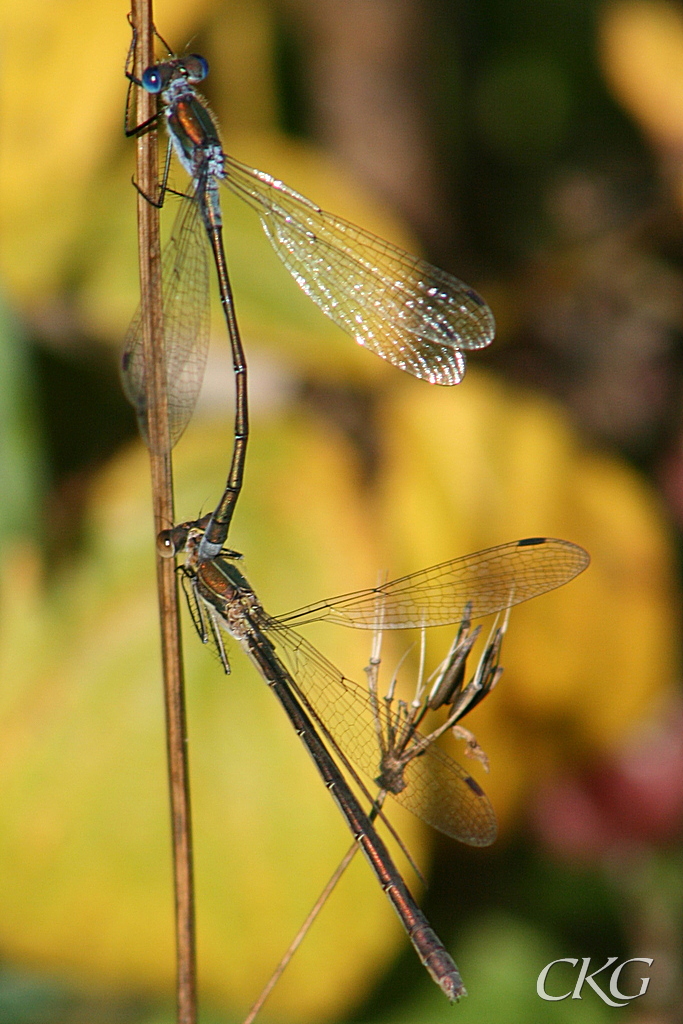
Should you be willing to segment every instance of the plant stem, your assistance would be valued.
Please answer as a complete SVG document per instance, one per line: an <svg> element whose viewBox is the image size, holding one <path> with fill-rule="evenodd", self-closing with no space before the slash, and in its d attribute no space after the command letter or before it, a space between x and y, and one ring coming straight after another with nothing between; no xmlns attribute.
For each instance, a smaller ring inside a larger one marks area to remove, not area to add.
<svg viewBox="0 0 683 1024"><path fill-rule="evenodd" d="M178 606L177 582L174 561L157 555L156 563L160 624L172 832L176 926L177 988L177 1024L197 1024L196 982L196 955L192 845L183 669ZM141 292L144 323L144 350L148 390L147 401L155 536L174 522L172 475L166 400L166 383L162 334L163 324L158 210L143 196L156 196L158 189L158 156L156 131L150 131L137 139L136 179L142 194L138 194L138 234ZM136 34L135 73L139 79L144 69L154 63L154 33L151 0L132 0L132 24ZM138 90L136 111L139 122L152 117L156 111L156 98L144 90Z"/></svg>

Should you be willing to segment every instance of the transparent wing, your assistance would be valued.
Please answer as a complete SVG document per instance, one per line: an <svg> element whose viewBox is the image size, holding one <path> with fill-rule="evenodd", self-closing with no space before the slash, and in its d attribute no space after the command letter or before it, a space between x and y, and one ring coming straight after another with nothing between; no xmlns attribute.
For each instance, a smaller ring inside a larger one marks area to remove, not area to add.
<svg viewBox="0 0 683 1024"><path fill-rule="evenodd" d="M268 634L291 671L297 689L352 763L373 781L380 772L380 752L376 736L372 707L367 691L353 681L347 679L305 639L273 619L268 625ZM391 794L397 801L434 828L459 841L473 846L487 846L495 840L497 830L495 814L488 799L474 778L442 750L432 744L420 755L407 764L404 775L406 786L399 794Z"/></svg>
<svg viewBox="0 0 683 1024"><path fill-rule="evenodd" d="M203 380L209 341L209 284L208 243L197 202L186 198L177 214L171 237L162 254L163 351L167 388L169 433L172 448L182 434L192 415ZM138 309L127 332L121 364L121 374L124 392L136 411L140 432L149 446L146 394L146 369L143 352L142 305Z"/></svg>
<svg viewBox="0 0 683 1024"><path fill-rule="evenodd" d="M461 281L360 228L326 212L279 181L226 156L225 161L225 184L254 208L274 249L302 289L333 321L360 344L401 369L429 382L447 385L458 384L466 370L463 351L486 347L493 339L495 328L492 312L476 292Z"/></svg>
<svg viewBox="0 0 683 1024"><path fill-rule="evenodd" d="M549 538L530 538L491 548L452 560L390 582L382 586L352 593L303 607L278 617L279 622L290 626L320 620L362 628L405 628L452 624L461 621L466 604L472 604L471 618L476 618L502 610L564 585L585 569L590 559L586 551L571 542Z"/></svg>

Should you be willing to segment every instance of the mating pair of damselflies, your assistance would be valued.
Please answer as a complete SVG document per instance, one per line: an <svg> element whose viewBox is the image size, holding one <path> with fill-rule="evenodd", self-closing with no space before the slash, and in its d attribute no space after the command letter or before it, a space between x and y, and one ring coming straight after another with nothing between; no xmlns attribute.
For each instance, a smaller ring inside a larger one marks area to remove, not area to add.
<svg viewBox="0 0 683 1024"><path fill-rule="evenodd" d="M256 210L270 242L297 282L327 315L361 344L405 371L431 383L456 384L463 378L466 351L485 347L493 339L494 323L490 310L476 293L457 279L327 212L271 176L246 167L223 152L214 119L194 86L209 72L207 62L197 54L163 60L130 81L161 98L161 110L152 120L127 131L140 134L164 118L172 148L191 178L162 261L164 355L171 444L178 439L192 414L203 376L208 340L208 251L212 253L231 345L235 379L235 423L232 460L224 493L212 514L161 533L158 544L164 555L186 552L182 575L194 624L202 640L213 645L226 672L230 669L223 634L238 640L280 701L402 921L424 965L451 1000L464 992L457 968L408 891L385 846L318 732L347 765L346 758L411 810L447 834L472 845L488 845L495 836L495 817L487 798L472 776L416 729L416 719L401 726L413 745L400 750L381 739L400 728L381 701L344 677L291 626L322 619L370 629L420 628L463 621L502 610L566 583L585 568L589 560L584 550L566 541L541 538L523 540L456 559L375 588L315 604L275 619L265 612L237 564L239 556L224 547L243 479L248 433L246 363L237 325L223 245L219 185L224 184ZM148 440L146 388L147 372L142 353L142 311L128 329L122 365L124 387L137 412L142 432ZM460 690L456 678L428 700L455 721L453 705Z"/></svg>

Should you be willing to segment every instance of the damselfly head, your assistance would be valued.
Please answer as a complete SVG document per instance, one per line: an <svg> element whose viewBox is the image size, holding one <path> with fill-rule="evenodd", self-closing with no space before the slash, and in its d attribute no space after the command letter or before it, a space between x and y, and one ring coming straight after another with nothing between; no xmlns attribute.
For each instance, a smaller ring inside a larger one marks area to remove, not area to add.
<svg viewBox="0 0 683 1024"><path fill-rule="evenodd" d="M144 89L150 93L155 94L160 92L170 77L171 71L163 65L155 65L148 68L144 71L141 79L141 83Z"/></svg>
<svg viewBox="0 0 683 1024"><path fill-rule="evenodd" d="M170 530L164 530L159 533L156 542L157 552L161 557L170 558L174 556L176 552L176 550L171 537L172 531Z"/></svg>
<svg viewBox="0 0 683 1024"><path fill-rule="evenodd" d="M173 558L177 553L185 548L189 531L186 525L182 525L168 530L163 530L158 534L156 542L157 551L160 556L166 558Z"/></svg>
<svg viewBox="0 0 683 1024"><path fill-rule="evenodd" d="M172 79L183 78L192 83L201 82L207 75L210 68L205 58L197 54L190 54L183 57L171 59L149 67L144 71L141 80L142 87L153 95L162 92Z"/></svg>
<svg viewBox="0 0 683 1024"><path fill-rule="evenodd" d="M207 60L202 56L198 54L190 54L181 59L184 67L186 75L189 81L194 83L199 82L206 78L209 72L209 65Z"/></svg>

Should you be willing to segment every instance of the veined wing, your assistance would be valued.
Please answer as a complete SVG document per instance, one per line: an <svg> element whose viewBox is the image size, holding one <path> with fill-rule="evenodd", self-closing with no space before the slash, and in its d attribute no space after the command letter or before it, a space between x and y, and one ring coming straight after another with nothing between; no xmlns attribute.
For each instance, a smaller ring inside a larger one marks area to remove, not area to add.
<svg viewBox="0 0 683 1024"><path fill-rule="evenodd" d="M457 623L462 619L466 604L471 604L471 617L476 618L500 611L564 585L585 569L590 561L587 551L571 542L549 538L528 538L464 556L398 579L378 587L359 591L306 606L278 617L278 621L289 626L316 621L329 621L344 625L370 629L422 627Z"/></svg>
<svg viewBox="0 0 683 1024"><path fill-rule="evenodd" d="M209 283L208 244L197 201L185 199L176 217L171 237L162 254L163 351L167 391L169 432L172 448L182 434L192 415L203 380L209 341ZM124 392L136 411L141 433L149 447L146 394L146 371L143 353L142 303L132 320L125 339L121 370Z"/></svg>
<svg viewBox="0 0 683 1024"><path fill-rule="evenodd" d="M264 624L270 639L290 669L297 689L352 763L372 780L380 773L380 755L371 705L367 690L345 677L308 641L276 620ZM391 794L397 801L434 828L455 839L472 846L487 846L495 840L497 830L495 814L487 797L475 779L441 749L432 744L407 764L404 773L405 788L398 794ZM387 714L380 700L379 714Z"/></svg>
<svg viewBox="0 0 683 1024"><path fill-rule="evenodd" d="M266 234L282 261L303 290L327 316L362 345L399 368L432 383L452 385L461 381L465 368L464 350L482 349L492 341L496 325L490 309L474 290L454 277L366 231L323 210L276 179L225 156L225 184L257 211Z"/></svg>

